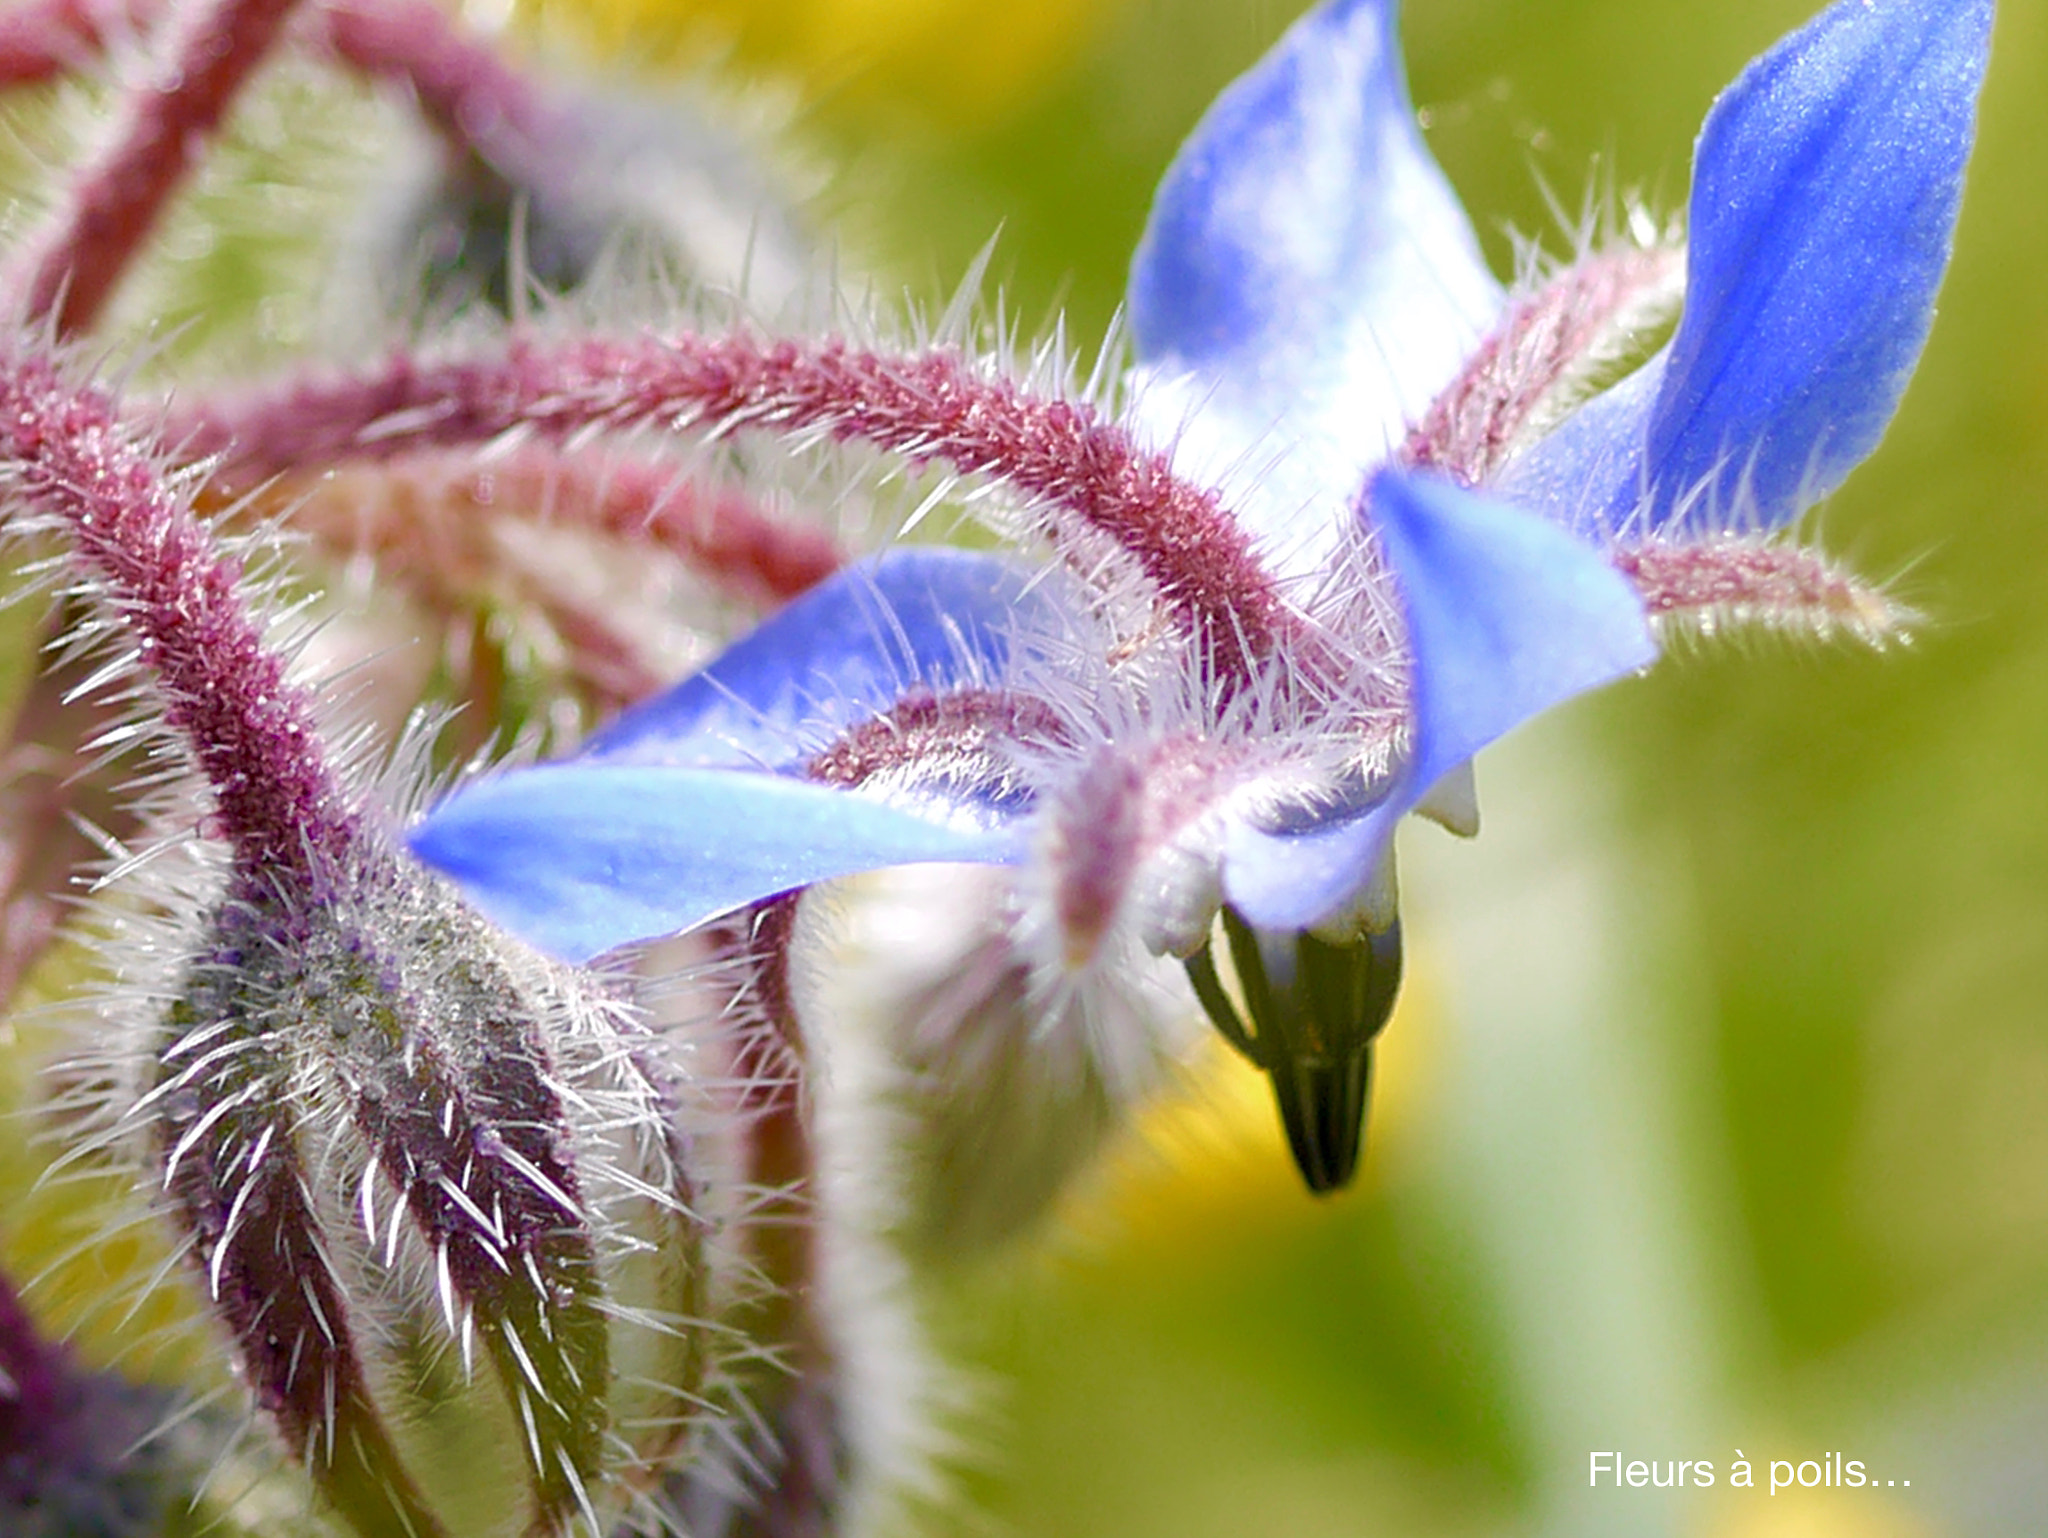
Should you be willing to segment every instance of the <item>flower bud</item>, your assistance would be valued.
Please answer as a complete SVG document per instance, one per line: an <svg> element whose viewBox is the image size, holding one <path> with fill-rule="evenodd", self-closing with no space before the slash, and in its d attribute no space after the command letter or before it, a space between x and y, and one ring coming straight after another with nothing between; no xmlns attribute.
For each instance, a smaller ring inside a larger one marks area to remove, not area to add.
<svg viewBox="0 0 2048 1538"><path fill-rule="evenodd" d="M175 987L130 1122L143 1124L163 1191L251 1391L339 1515L366 1534L602 1533L693 1437L708 1368L706 1231L685 1159L683 1087L661 1071L631 1013L588 981L507 941L411 864L381 851L307 881L236 875Z"/></svg>

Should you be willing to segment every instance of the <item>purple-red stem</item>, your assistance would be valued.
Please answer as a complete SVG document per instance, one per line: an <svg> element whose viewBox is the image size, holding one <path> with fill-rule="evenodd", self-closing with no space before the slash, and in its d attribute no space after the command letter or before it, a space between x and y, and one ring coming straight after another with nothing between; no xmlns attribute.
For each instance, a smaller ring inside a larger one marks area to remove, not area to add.
<svg viewBox="0 0 2048 1538"><path fill-rule="evenodd" d="M473 456L411 455L364 473L313 465L317 478L228 466L212 483L206 500L226 502L270 483L264 507L298 506L291 521L331 550L345 555L365 551L396 571L421 568L442 585L483 584L495 564L478 532L491 517L509 515L576 528L630 544L661 548L731 597L766 607L786 602L838 570L845 556L824 531L770 513L738 489L692 480L673 464L570 451L538 442L480 464Z"/></svg>
<svg viewBox="0 0 2048 1538"><path fill-rule="evenodd" d="M0 88L43 82L75 70L104 54L111 35L119 28L139 30L160 11L160 0L31 0L0 15Z"/></svg>
<svg viewBox="0 0 2048 1538"><path fill-rule="evenodd" d="M303 40L338 63L366 77L407 87L425 116L455 145L472 151L523 182L545 181L557 172L547 152L568 127L566 117L550 106L531 80L506 62L489 42L462 29L444 7L427 0L337 0L307 7ZM76 70L103 55L116 29L143 30L168 10L166 0L35 0L0 16L0 87L40 82Z"/></svg>
<svg viewBox="0 0 2048 1538"><path fill-rule="evenodd" d="M546 149L563 138L569 124L526 76L506 62L488 42L461 29L442 6L423 0L334 0L315 8L307 18L309 31L326 52L365 76L407 86L424 115L456 145L471 150L502 171L531 186L557 174Z"/></svg>
<svg viewBox="0 0 2048 1538"><path fill-rule="evenodd" d="M1612 564L1635 585L1652 617L1713 615L1717 610L1756 622L1817 629L1839 627L1875 640L1897 633L1911 617L1889 602L1880 591L1837 569L1819 553L1785 541L1761 537L1728 537L1691 541L1641 541L1618 545L1608 552Z"/></svg>
<svg viewBox="0 0 2048 1538"><path fill-rule="evenodd" d="M807 1107L807 1053L791 990L790 957L800 893L785 893L728 920L714 937L727 956L745 966L744 998L754 1022L735 1044L734 1077L743 1088L736 1108L748 1119L747 1178L774 1198L758 1212L753 1226L754 1261L778 1290L763 1302L750 1325L756 1338L783 1345L790 1377L759 1388L760 1408L777 1446L769 1450L769 1480L735 1521L734 1538L827 1538L843 1475L835 1351L828 1320L821 1315L820 1238L815 1222L817 1154Z"/></svg>
<svg viewBox="0 0 2048 1538"><path fill-rule="evenodd" d="M684 334L668 338L580 339L553 344L514 341L501 354L436 364L396 356L381 371L325 382L303 382L199 418L187 430L194 451L226 451L233 472L259 474L434 445L477 445L518 430L564 440L587 430L658 426L716 432L752 429L800 439L823 434L998 481L1055 513L1042 522L1054 542L1074 551L1075 535L1105 536L1129 555L1201 641L1221 675L1243 682L1302 624L1258 560L1245 533L1211 491L1178 478L1164 457L1141 449L1126 431L1083 404L1034 396L1008 380L985 377L948 349L900 356L851 347L842 341L765 341L743 333L714 337Z"/></svg>
<svg viewBox="0 0 2048 1538"><path fill-rule="evenodd" d="M126 620L144 666L154 669L162 687L165 721L185 738L214 795L220 830L244 860L267 869L305 870L314 851L337 855L355 836L355 820L316 734L311 697L286 679L283 659L268 646L238 591L239 566L217 552L209 535L165 483L151 457L129 437L103 394L68 384L49 360L0 357L0 456L10 461L19 499L64 524L82 563L99 578Z"/></svg>
<svg viewBox="0 0 2048 1538"><path fill-rule="evenodd" d="M1412 428L1399 453L1405 465L1439 470L1468 486L1483 484L1500 468L1523 428L1556 388L1605 338L1619 318L1670 282L1683 263L1683 253L1675 249L1625 246L1588 256L1511 306L1495 329L1469 357L1455 380L1437 396L1424 418Z"/></svg>
<svg viewBox="0 0 2048 1538"><path fill-rule="evenodd" d="M170 198L203 153L242 85L272 49L296 0L219 0L171 17L169 37L147 83L129 97L105 154L75 180L73 196L41 238L31 241L11 284L20 316L33 320L52 319L60 337L91 328Z"/></svg>

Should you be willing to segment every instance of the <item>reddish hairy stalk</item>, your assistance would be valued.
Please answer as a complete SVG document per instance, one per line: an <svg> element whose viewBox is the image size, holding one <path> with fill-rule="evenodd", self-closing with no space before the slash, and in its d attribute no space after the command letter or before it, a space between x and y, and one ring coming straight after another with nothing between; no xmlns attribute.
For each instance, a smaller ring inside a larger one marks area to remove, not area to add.
<svg viewBox="0 0 2048 1538"><path fill-rule="evenodd" d="M526 77L503 60L489 43L462 30L445 7L426 0L339 0L309 7L303 40L341 65L364 76L405 86L429 120L456 145L474 152L525 183L546 179L551 168L545 147L569 125ZM0 87L44 81L76 70L103 55L117 29L143 30L167 8L163 0L35 0L0 16Z"/></svg>
<svg viewBox="0 0 2048 1538"><path fill-rule="evenodd" d="M761 606L779 606L837 571L846 558L824 531L773 515L738 490L683 479L673 467L639 461L596 461L535 445L475 474L479 502L496 495L544 509L545 515L558 523L580 524L621 541L651 543L671 553L730 595Z"/></svg>
<svg viewBox="0 0 2048 1538"><path fill-rule="evenodd" d="M174 16L150 81L129 97L105 154L75 180L72 198L41 237L31 241L9 284L20 314L31 319L53 318L59 336L91 328L168 200L203 153L242 85L273 47L295 0L217 0Z"/></svg>
<svg viewBox="0 0 2048 1538"><path fill-rule="evenodd" d="M340 555L367 554L399 575L430 574L445 585L482 585L502 562L491 547L490 526L508 515L586 530L629 544L657 546L731 597L762 607L779 606L838 570L845 557L824 531L773 515L738 490L687 479L676 466L532 444L480 465L472 455L408 454L387 465L315 475L285 475L263 489L265 507L291 510L292 523ZM218 482L224 500L240 489L231 477Z"/></svg>
<svg viewBox="0 0 2048 1538"><path fill-rule="evenodd" d="M94 840L81 830L81 822L123 841L136 831L140 820L119 794L109 765L94 762L92 740L117 722L116 712L102 701L76 693L94 671L90 659L76 658L57 662L31 679L0 754L0 905L0 1011L4 1011L69 914L66 887L70 875L98 853ZM54 633L68 634L79 615L60 615Z"/></svg>
<svg viewBox="0 0 2048 1538"><path fill-rule="evenodd" d="M406 456L388 465L356 465L317 475L285 475L256 487L240 515L280 516L339 560L365 557L437 615L454 620L488 597L532 605L562 644L573 683L601 716L645 696L671 678L674 662L620 617L566 593L557 575L502 537L510 520L590 531L635 549L658 548L731 598L763 610L777 607L838 569L844 558L825 532L769 514L737 490L689 481L673 466L534 444L480 466L474 456L433 453ZM201 494L200 510L209 515L235 510L236 485L222 477Z"/></svg>
<svg viewBox="0 0 2048 1538"><path fill-rule="evenodd" d="M987 758L993 771L1001 771L1003 747L1041 747L1066 741L1066 727L1052 708L1031 696L984 688L967 688L939 694L921 686L905 694L890 709L861 721L806 764L806 774L815 781L852 789L889 770L960 759Z"/></svg>
<svg viewBox="0 0 2048 1538"><path fill-rule="evenodd" d="M1672 249L1624 247L1594 255L1561 272L1556 278L1512 307L1411 431L1399 454L1403 462L1414 467L1437 469L1469 486L1483 483L1499 470L1522 430L1560 385L1571 379L1613 342L1616 328L1634 311L1667 291L1682 272L1683 253Z"/></svg>
<svg viewBox="0 0 2048 1538"><path fill-rule="evenodd" d="M1637 586L1652 617L1746 622L1826 633L1842 630L1874 642L1898 634L1909 618L1880 592L1836 568L1819 553L1786 542L1761 538L1718 537L1692 543L1653 541L1619 546L1610 552L1610 561Z"/></svg>
<svg viewBox="0 0 2048 1538"><path fill-rule="evenodd" d="M136 640L141 662L155 670L165 704L164 721L183 736L213 791L221 831L245 861L273 869L304 870L313 851L337 855L355 835L355 821L316 736L310 696L286 680L283 660L265 645L260 629L237 591L239 566L218 553L186 504L168 488L150 456L120 427L104 395L68 384L49 360L0 357L0 448L20 500L61 522L77 547L79 561L101 580Z"/></svg>
<svg viewBox="0 0 2048 1538"><path fill-rule="evenodd" d="M804 1044L791 990L790 953L800 894L788 893L757 905L720 926L711 936L719 953L744 967L741 996L752 1024L735 1044L734 1079L740 1086L738 1110L748 1118L747 1175L768 1196L750 1224L755 1263L777 1290L761 1302L748 1328L755 1339L782 1345L785 1376L755 1387L753 1398L775 1445L759 1450L769 1479L733 1521L734 1538L823 1538L843 1479L843 1451L829 1323L819 1314L819 1239L815 1219L816 1152L809 1125Z"/></svg>
<svg viewBox="0 0 2048 1538"><path fill-rule="evenodd" d="M842 341L798 342L685 334L665 339L574 340L548 345L516 340L500 354L436 364L398 356L377 372L329 382L302 382L195 422L189 440L196 451L226 450L235 473L257 474L428 445L474 445L514 431L565 439L581 432L653 425L704 432L755 430L801 439L823 434L1001 482L1037 504L1042 534L1093 567L1090 541L1107 537L1131 558L1225 676L1244 680L1302 625L1256 557L1244 531L1211 491L1176 477L1165 457L1141 450L1126 431L1081 403L1032 396L1009 380L986 378L951 350L896 356L851 347Z"/></svg>
<svg viewBox="0 0 2048 1538"><path fill-rule="evenodd" d="M552 172L545 146L563 134L568 124L524 75L506 63L488 43L463 31L443 6L424 0L334 0L313 10L306 21L317 46L366 76L406 86L427 118L456 145L470 150L527 185L546 184Z"/></svg>
<svg viewBox="0 0 2048 1538"><path fill-rule="evenodd" d="M104 52L110 37L120 28L139 30L160 11L160 0L31 0L0 15L0 88L42 82L76 70Z"/></svg>

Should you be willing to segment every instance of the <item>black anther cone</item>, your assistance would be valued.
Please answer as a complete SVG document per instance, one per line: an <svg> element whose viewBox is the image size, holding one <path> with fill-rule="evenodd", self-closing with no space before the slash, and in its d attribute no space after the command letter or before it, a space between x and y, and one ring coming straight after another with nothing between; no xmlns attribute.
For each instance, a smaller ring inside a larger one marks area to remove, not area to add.
<svg viewBox="0 0 2048 1538"><path fill-rule="evenodd" d="M1334 943L1304 931L1260 931L1226 907L1223 922L1248 1021L1223 988L1207 946L1187 963L1190 977L1206 1011L1225 1037L1270 1078L1292 1154L1309 1189L1319 1195L1337 1191L1353 1180L1361 1159L1371 1074L1371 1042L1388 1021L1398 989L1402 964L1399 924L1349 943Z"/></svg>

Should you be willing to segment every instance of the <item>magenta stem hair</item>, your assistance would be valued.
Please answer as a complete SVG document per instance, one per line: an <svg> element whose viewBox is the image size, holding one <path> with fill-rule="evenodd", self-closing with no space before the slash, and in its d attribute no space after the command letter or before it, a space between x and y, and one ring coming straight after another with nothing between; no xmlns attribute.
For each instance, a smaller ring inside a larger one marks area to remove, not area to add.
<svg viewBox="0 0 2048 1538"><path fill-rule="evenodd" d="M520 517L587 530L626 543L660 548L730 597L762 606L779 605L831 575L844 563L843 553L823 530L775 516L737 489L689 479L674 465L534 442L480 464L474 456L414 454L354 475L345 468L311 482L287 475L264 499L266 504L296 506L292 524L339 554L367 553L396 570L430 561L439 581L488 581L493 564L476 527L483 516ZM232 495L233 481L217 482Z"/></svg>
<svg viewBox="0 0 2048 1538"><path fill-rule="evenodd" d="M148 83L129 96L106 152L77 179L71 199L40 238L32 241L11 285L22 315L35 319L51 318L60 337L91 328L170 197L199 158L243 84L273 46L296 0L216 0L171 17L168 36Z"/></svg>
<svg viewBox="0 0 2048 1538"><path fill-rule="evenodd" d="M161 9L161 0L31 0L0 15L0 88L43 82L72 71L104 54L110 34L121 28L140 30Z"/></svg>
<svg viewBox="0 0 2048 1538"><path fill-rule="evenodd" d="M399 355L378 372L326 382L304 382L217 412L192 425L194 451L227 451L236 473L261 473L429 445L475 445L515 431L563 439L592 430L656 425L702 432L760 430L800 439L822 434L996 480L1038 503L1043 533L1073 550L1075 534L1106 536L1135 561L1167 605L1187 622L1222 674L1242 681L1301 624L1257 559L1246 535L1212 492L1176 477L1164 457L1139 449L1128 433L1081 403L1035 397L1008 380L985 378L951 350L891 356L838 342L765 341L743 334L709 337L686 334L668 338L574 340L545 345L516 340L498 355L432 364Z"/></svg>
<svg viewBox="0 0 2048 1538"><path fill-rule="evenodd" d="M1818 632L1843 631L1876 642L1900 634L1913 617L1869 585L1837 569L1819 553L1772 537L1723 536L1689 542L1651 539L1617 545L1608 554L1613 565L1637 587L1652 618L1729 618L1751 623Z"/></svg>
<svg viewBox="0 0 2048 1538"><path fill-rule="evenodd" d="M17 496L60 521L75 543L78 561L98 578L135 637L140 660L159 676L166 722L183 736L214 794L220 830L246 864L303 871L315 854L337 855L354 840L356 821L316 735L310 697L286 680L283 659L268 646L238 591L239 565L220 555L183 500L170 491L151 456L124 431L104 395L68 384L47 359L0 357L0 455L10 462Z"/></svg>
<svg viewBox="0 0 2048 1538"><path fill-rule="evenodd" d="M1553 390L1602 345L1620 319L1672 284L1682 273L1684 254L1675 249L1625 246L1588 256L1515 303L1411 430L1399 454L1403 464L1436 469L1469 486L1482 484L1498 471L1530 418L1546 404Z"/></svg>
<svg viewBox="0 0 2048 1538"><path fill-rule="evenodd" d="M499 168L529 181L548 179L546 146L561 137L566 122L526 77L505 62L491 46L459 28L444 6L423 0L334 0L317 7L306 20L320 45L336 59L368 77L407 86L427 118L456 145L473 150Z"/></svg>

